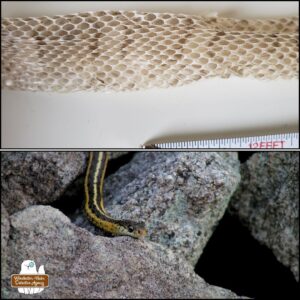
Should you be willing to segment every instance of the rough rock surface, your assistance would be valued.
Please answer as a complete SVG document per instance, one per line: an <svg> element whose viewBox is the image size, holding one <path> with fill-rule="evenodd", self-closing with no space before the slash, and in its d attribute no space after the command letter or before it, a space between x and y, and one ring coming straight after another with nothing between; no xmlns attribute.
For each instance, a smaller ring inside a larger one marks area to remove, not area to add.
<svg viewBox="0 0 300 300"><path fill-rule="evenodd" d="M1 189L2 195L1 200L10 215L11 214L34 204L48 204L58 199L81 173L85 172L88 152L1 152ZM129 152L112 152L109 158L115 159Z"/></svg>
<svg viewBox="0 0 300 300"><path fill-rule="evenodd" d="M11 214L34 204L45 204L53 202L61 196L67 187L78 175L84 171L86 156L85 152L2 152L1 155L1 200L10 215Z"/></svg>
<svg viewBox="0 0 300 300"><path fill-rule="evenodd" d="M8 253L7 252L7 245L9 237L9 231L10 227L9 216L3 204L1 202L1 258L6 257ZM1 274L3 274L6 270L6 268L5 261L1 259Z"/></svg>
<svg viewBox="0 0 300 300"><path fill-rule="evenodd" d="M253 235L257 240L271 248L277 259L285 265L290 267L296 279L299 280L299 154L294 152L265 152L255 154L243 165L241 171L242 177L242 181L231 202L230 207L231 212L238 215L243 222L247 225Z"/></svg>
<svg viewBox="0 0 300 300"><path fill-rule="evenodd" d="M188 260L191 264L195 265L216 226L226 210L229 200L240 180L239 163L236 153L196 152L138 152L131 161L105 180L105 204L107 209L114 217L139 220L145 220L148 231L147 239L162 244ZM93 233L102 234L99 230L89 223L82 211L78 211L72 218L76 224L88 229Z"/></svg>
<svg viewBox="0 0 300 300"><path fill-rule="evenodd" d="M181 258L177 256L171 251L160 245L147 241L136 240L129 237L122 237L110 238L93 235L87 231L72 224L68 218L58 210L48 206L37 205L25 209L11 216L11 222L10 237L8 243L8 251L10 255L1 259L6 261L9 272L2 273L2 284L1 293L3 298L24 298L28 296L19 293L10 286L10 273L19 273L22 260L31 259L39 266L43 264L49 277L50 286L39 294L35 294L33 298L199 298L238 298L235 294L228 290L209 285L193 272L192 267Z"/></svg>

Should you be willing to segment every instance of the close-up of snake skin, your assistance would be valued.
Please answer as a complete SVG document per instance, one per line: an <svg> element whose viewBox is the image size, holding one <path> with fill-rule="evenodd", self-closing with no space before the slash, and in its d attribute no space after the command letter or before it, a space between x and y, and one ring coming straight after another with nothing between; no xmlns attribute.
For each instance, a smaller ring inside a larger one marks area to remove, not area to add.
<svg viewBox="0 0 300 300"><path fill-rule="evenodd" d="M46 17L6 18L2 19L2 53L1 58L2 76L1 80L2 86L13 90L70 92L86 90L93 91L123 91L159 87L179 86L203 79L215 77L226 78L233 76L263 79L274 79L278 78L289 79L298 77L298 18L288 18L256 20L234 19L215 17L207 17L165 13L145 13L126 11L100 11L96 12L79 13L62 16Z"/></svg>

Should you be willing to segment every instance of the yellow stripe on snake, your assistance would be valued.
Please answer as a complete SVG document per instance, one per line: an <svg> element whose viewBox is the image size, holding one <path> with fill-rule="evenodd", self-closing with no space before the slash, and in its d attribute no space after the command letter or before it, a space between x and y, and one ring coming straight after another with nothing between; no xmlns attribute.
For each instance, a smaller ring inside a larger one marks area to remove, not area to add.
<svg viewBox="0 0 300 300"><path fill-rule="evenodd" d="M101 229L114 235L123 235L130 236L134 238L140 238L146 236L146 230L144 222L137 222L130 220L118 220L111 217L104 209L103 196L103 184L108 158L107 152L90 152L89 160L84 184L85 188L85 206L84 206L87 216L92 223Z"/></svg>

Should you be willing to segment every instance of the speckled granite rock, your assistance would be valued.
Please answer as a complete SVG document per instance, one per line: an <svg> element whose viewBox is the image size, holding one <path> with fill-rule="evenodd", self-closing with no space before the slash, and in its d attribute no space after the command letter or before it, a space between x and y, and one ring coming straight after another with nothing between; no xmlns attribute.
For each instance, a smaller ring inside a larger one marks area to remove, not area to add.
<svg viewBox="0 0 300 300"><path fill-rule="evenodd" d="M255 238L264 244L271 248L277 259L285 265L290 267L296 279L299 280L299 154L294 152L267 152L255 154L242 166L242 181L230 204L230 211L239 216L242 222L246 224Z"/></svg>
<svg viewBox="0 0 300 300"><path fill-rule="evenodd" d="M3 203L9 214L11 214L34 204L47 204L56 200L64 193L66 189L73 181L79 175L85 171L88 152L1 152L1 190L2 192L1 203ZM113 152L110 156L111 159L115 159L129 152Z"/></svg>
<svg viewBox="0 0 300 300"><path fill-rule="evenodd" d="M107 208L117 217L140 218L147 220L151 240L165 245L186 257L191 263L195 264L212 232L214 227L223 214L229 199L239 180L238 163L235 153L161 153L146 152L136 154L136 158L105 181ZM59 198L79 175L85 171L88 152L5 152L1 154L2 168L1 174L2 196L2 201L9 214L34 204L48 204ZM89 228L93 232L102 232L89 223L85 215L80 211L79 216L74 218L77 224L83 223L83 227ZM112 153L111 158L119 157L123 152ZM78 189L74 188L74 194L78 193Z"/></svg>
<svg viewBox="0 0 300 300"><path fill-rule="evenodd" d="M186 258L194 266L201 254L215 227L225 212L230 198L239 183L239 163L236 153L198 152L141 152L136 154L131 162L124 166L105 180L105 203L107 209L114 217L141 220L145 220L148 228L148 239L163 245ZM78 211L72 218L76 224L89 230L93 233L102 234L99 230L89 223L82 211Z"/></svg>
<svg viewBox="0 0 300 300"><path fill-rule="evenodd" d="M178 257L171 251L160 245L147 241L136 240L128 237L121 237L111 238L95 236L71 223L69 219L58 210L48 206L32 206L11 216L11 232L8 244L8 251L10 255L6 257L9 272L2 273L2 284L1 293L3 298L24 298L29 296L17 293L10 285L10 273L19 273L21 262L26 259L33 259L38 266L43 264L48 275L50 284L41 294L34 294L34 298L199 298L238 298L235 294L228 290L209 285L203 281L183 259Z"/></svg>
<svg viewBox="0 0 300 300"><path fill-rule="evenodd" d="M46 204L54 201L63 194L66 188L78 175L84 171L86 158L86 154L82 152L1 152L1 192L2 190L1 200L10 215L11 214L34 204Z"/></svg>
<svg viewBox="0 0 300 300"><path fill-rule="evenodd" d="M3 204L1 202L1 257L6 257L7 255L7 245L9 237L9 231L10 225L9 220L9 216ZM6 270L6 265L4 260L1 260L1 274L3 274Z"/></svg>

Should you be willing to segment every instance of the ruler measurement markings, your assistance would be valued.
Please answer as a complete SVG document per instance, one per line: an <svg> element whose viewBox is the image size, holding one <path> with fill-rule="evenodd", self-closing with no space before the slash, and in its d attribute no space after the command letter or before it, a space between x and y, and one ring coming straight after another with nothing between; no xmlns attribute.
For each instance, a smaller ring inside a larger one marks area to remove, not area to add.
<svg viewBox="0 0 300 300"><path fill-rule="evenodd" d="M182 149L221 148L228 149L232 148L271 149L276 149L280 148L283 149L287 148L291 148L295 149L299 147L299 133L287 133L285 134L279 134L258 136L246 137L237 137L220 139L204 140L194 140L160 143L154 144L156 147L164 149Z"/></svg>

